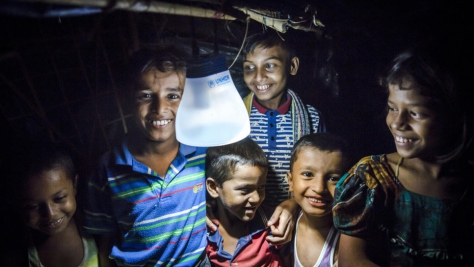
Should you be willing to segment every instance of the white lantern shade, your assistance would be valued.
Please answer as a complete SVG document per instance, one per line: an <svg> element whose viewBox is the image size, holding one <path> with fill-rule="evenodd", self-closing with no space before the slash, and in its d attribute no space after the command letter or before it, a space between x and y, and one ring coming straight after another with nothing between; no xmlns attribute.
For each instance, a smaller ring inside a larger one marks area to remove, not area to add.
<svg viewBox="0 0 474 267"><path fill-rule="evenodd" d="M240 95L235 86L225 63L225 56L221 55L216 57L208 58L197 64L188 68L186 78L182 99L177 112L176 121L176 136L178 141L187 145L203 147L219 146L239 141L249 135L250 131L250 125L248 113Z"/></svg>

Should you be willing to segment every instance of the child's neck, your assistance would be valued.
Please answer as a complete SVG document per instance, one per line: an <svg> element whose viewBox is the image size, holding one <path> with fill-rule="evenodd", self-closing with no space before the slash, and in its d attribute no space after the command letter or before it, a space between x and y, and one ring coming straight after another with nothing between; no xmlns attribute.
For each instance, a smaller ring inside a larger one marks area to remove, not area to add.
<svg viewBox="0 0 474 267"><path fill-rule="evenodd" d="M422 195L440 199L451 199L456 200L460 198L466 189L465 183L471 178L465 176L463 171L452 170L452 164L442 164L432 160L428 160L420 158L407 158L400 160L401 156L397 153L388 154L389 163L396 174L398 169L398 179L406 190Z"/></svg>
<svg viewBox="0 0 474 267"><path fill-rule="evenodd" d="M223 238L223 249L232 255L234 254L237 243L240 238L250 234L249 229L249 222L245 222L241 220L219 208L216 215L219 221L219 225L218 230Z"/></svg>
<svg viewBox="0 0 474 267"><path fill-rule="evenodd" d="M45 266L77 266L82 262L84 255L84 250L81 236L77 227L74 217L69 222L67 227L62 231L54 235L46 235L35 232L33 235L33 241L41 262Z"/></svg>
<svg viewBox="0 0 474 267"><path fill-rule="evenodd" d="M332 214L330 213L322 217L311 217L304 213L303 214L299 221L297 226L296 243L296 251L300 263L304 266L314 266L321 254L330 231L333 226Z"/></svg>
<svg viewBox="0 0 474 267"><path fill-rule="evenodd" d="M256 99L258 103L269 110L275 110L277 109L286 102L287 99L286 94L287 90L284 90L281 95L275 98L269 100L261 101L263 100Z"/></svg>
<svg viewBox="0 0 474 267"><path fill-rule="evenodd" d="M128 139L127 145L130 151L134 155L162 155L173 154L172 150L173 151L177 151L179 147L179 143L176 138L171 138L168 140L161 142L157 141L153 141L147 138L140 133L135 130L131 130L130 135Z"/></svg>
<svg viewBox="0 0 474 267"><path fill-rule="evenodd" d="M329 231L333 226L333 221L332 214L330 213L325 215L321 217L316 217L310 216L307 214L303 212L298 224L300 226L306 228L310 231L325 231L330 232Z"/></svg>
<svg viewBox="0 0 474 267"><path fill-rule="evenodd" d="M157 142L143 138L137 137L139 138L131 138L127 145L131 153L135 159L144 164L160 175L161 177L165 177L167 171L171 163L174 159L178 153L179 149L179 142L175 139L171 140L168 142Z"/></svg>

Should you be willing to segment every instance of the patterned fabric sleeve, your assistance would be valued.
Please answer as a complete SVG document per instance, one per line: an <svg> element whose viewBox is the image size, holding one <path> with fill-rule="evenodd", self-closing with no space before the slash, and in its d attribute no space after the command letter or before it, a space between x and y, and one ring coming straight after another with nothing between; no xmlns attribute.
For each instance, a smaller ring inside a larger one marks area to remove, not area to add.
<svg viewBox="0 0 474 267"><path fill-rule="evenodd" d="M109 234L115 232L118 228L116 220L113 212L111 196L110 195L107 171L105 166L101 163L101 168L90 175L85 182L83 192L84 216L83 229L90 234Z"/></svg>
<svg viewBox="0 0 474 267"><path fill-rule="evenodd" d="M334 223L337 229L342 233L347 235L361 237L370 237L373 231L383 229L389 221L390 210L397 191L397 186L393 178L393 172L388 164L384 160L385 156L370 156L362 159L342 178L336 187L333 211Z"/></svg>
<svg viewBox="0 0 474 267"><path fill-rule="evenodd" d="M320 111L310 105L306 105L311 118L311 123L312 129L310 130L314 133L319 132L326 132L326 127L325 122Z"/></svg>

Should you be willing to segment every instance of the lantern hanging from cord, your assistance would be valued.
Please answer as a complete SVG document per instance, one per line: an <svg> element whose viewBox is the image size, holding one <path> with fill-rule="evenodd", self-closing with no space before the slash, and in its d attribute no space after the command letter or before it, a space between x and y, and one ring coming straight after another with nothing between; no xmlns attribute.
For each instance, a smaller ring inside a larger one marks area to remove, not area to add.
<svg viewBox="0 0 474 267"><path fill-rule="evenodd" d="M186 75L186 79L182 99L177 112L176 121L176 136L178 141L187 145L203 147L219 146L239 141L249 135L250 131L250 125L248 113L242 100L233 82L229 71L226 64L226 59L225 55L214 55L204 58L197 58L188 64Z"/></svg>

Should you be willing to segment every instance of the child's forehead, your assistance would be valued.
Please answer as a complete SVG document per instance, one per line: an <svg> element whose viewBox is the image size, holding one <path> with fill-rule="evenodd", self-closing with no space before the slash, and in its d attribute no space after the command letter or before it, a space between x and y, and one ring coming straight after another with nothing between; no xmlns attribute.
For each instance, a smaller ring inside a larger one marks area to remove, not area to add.
<svg viewBox="0 0 474 267"><path fill-rule="evenodd" d="M139 87L147 87L153 84L165 84L172 83L178 85L184 85L185 78L185 74L174 70L163 72L155 68L150 68L142 73L139 79L138 83ZM143 89L139 88L137 89Z"/></svg>
<svg viewBox="0 0 474 267"><path fill-rule="evenodd" d="M317 147L309 146L304 146L298 151L297 156L297 160L305 156L308 156L331 157L343 159L346 156L339 150L323 150Z"/></svg>
<svg viewBox="0 0 474 267"><path fill-rule="evenodd" d="M27 184L44 180L51 180L65 182L73 182L73 177L68 177L68 175L67 171L63 168L55 166L54 168L48 169L39 170L35 173L30 173L25 179L25 184Z"/></svg>
<svg viewBox="0 0 474 267"><path fill-rule="evenodd" d="M261 44L259 45L258 45L251 51L246 55L246 59L251 58L258 56L262 56L273 57L283 60L284 60L288 57L289 53L282 46L278 45L266 46L262 44Z"/></svg>
<svg viewBox="0 0 474 267"><path fill-rule="evenodd" d="M39 192L45 191L58 190L64 188L74 187L74 177L68 177L67 173L64 169L60 168L49 169L43 170L35 174L32 174L26 177L21 188L23 190L22 194L25 195L37 194Z"/></svg>

